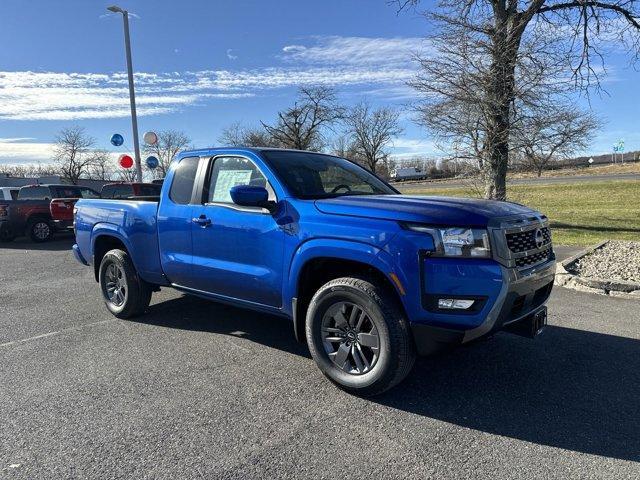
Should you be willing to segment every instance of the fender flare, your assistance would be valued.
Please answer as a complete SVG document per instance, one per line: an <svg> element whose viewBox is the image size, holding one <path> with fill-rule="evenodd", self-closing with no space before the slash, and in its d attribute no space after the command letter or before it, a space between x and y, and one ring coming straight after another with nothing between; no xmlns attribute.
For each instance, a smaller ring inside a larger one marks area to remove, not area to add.
<svg viewBox="0 0 640 480"><path fill-rule="evenodd" d="M403 297L394 280L390 277L390 273L394 273L393 263L390 255L383 250L369 244L354 241L322 238L317 238L308 241L299 246L292 256L283 290L283 310L293 319L294 327L294 333L297 339L301 340L304 336L299 324L302 319L297 319L296 311L298 296L298 282L301 271L309 261L319 258L328 258L348 260L366 264L379 271L394 287L399 297Z"/></svg>
<svg viewBox="0 0 640 480"><path fill-rule="evenodd" d="M140 273L134 251L132 247L131 243L120 226L106 222L100 222L95 224L91 232L91 249L92 257L95 258L95 245L97 240L101 237L106 236L115 238L122 242L127 250L138 274ZM94 268L99 268L99 265L94 265Z"/></svg>

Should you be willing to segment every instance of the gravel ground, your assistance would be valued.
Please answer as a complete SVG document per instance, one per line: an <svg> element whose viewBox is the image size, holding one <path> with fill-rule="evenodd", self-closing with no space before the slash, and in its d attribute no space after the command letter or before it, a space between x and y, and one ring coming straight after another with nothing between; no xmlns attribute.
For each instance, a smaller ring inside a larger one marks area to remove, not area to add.
<svg viewBox="0 0 640 480"><path fill-rule="evenodd" d="M600 278L629 281L636 282L640 282L640 242L611 241L603 247L580 259L576 266L576 273L583 277Z"/></svg>

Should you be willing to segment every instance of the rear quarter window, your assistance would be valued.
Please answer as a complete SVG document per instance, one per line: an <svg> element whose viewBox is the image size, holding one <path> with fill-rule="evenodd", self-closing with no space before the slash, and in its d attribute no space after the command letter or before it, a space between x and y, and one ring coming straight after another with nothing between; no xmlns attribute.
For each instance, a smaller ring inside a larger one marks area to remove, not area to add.
<svg viewBox="0 0 640 480"><path fill-rule="evenodd" d="M199 161L199 157L188 157L181 160L175 170L169 194L169 198L175 203L180 204L189 204L191 200L196 175Z"/></svg>

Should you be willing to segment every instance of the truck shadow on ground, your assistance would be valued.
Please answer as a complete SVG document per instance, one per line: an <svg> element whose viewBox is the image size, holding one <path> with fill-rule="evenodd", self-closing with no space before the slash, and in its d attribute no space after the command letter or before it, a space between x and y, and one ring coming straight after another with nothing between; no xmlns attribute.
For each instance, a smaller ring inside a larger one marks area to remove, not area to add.
<svg viewBox="0 0 640 480"><path fill-rule="evenodd" d="M436 419L476 430L569 450L621 459L640 461L640 424L638 412L640 392L640 340L550 325L537 340L533 341L501 333L489 340L462 347L437 357L419 359L408 379L399 387L370 400L398 410ZM186 296L151 306L148 313L137 321L160 326L238 336L263 345L308 357L308 349L294 340L289 320L226 306Z"/></svg>
<svg viewBox="0 0 640 480"><path fill-rule="evenodd" d="M26 250L49 251L58 251L69 250L70 253L72 247L75 242L75 238L73 234L62 233L64 234L58 234L50 241L43 243L36 243L25 237L20 237L11 242L4 242L0 243L0 252L4 249L11 250Z"/></svg>

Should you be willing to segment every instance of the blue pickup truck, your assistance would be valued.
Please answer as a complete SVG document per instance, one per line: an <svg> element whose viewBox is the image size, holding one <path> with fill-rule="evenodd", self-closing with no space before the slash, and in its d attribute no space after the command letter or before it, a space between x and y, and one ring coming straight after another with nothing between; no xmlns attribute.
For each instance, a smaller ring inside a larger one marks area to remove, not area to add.
<svg viewBox="0 0 640 480"><path fill-rule="evenodd" d="M171 165L158 199L123 200L81 199L76 203L74 256L84 265L92 265L106 306L119 319L144 314L153 292L168 286L190 294L291 319L295 338L306 342L320 370L341 388L362 395L375 395L397 384L409 373L417 355L426 355L505 330L534 338L546 323L546 302L553 286L555 260L547 218L538 212L515 203L472 199L400 195L397 190L355 163L334 156L295 150L244 148L217 148L184 152Z"/></svg>

